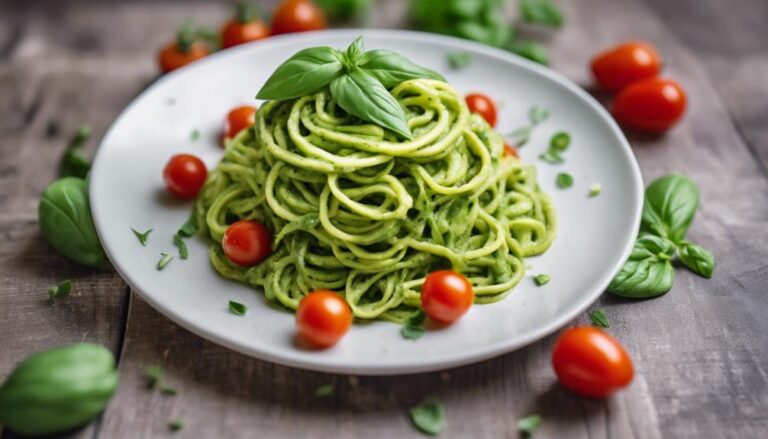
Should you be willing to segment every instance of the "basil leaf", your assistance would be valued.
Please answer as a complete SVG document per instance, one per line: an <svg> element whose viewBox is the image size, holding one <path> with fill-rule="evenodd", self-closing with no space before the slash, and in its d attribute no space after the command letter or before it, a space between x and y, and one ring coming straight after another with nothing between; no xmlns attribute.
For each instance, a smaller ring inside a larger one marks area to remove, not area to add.
<svg viewBox="0 0 768 439"><path fill-rule="evenodd" d="M155 388L163 379L165 374L165 370L161 366L155 365L147 365L144 370L144 376L147 381L147 387L151 389Z"/></svg>
<svg viewBox="0 0 768 439"><path fill-rule="evenodd" d="M671 289L674 279L674 270L671 261L675 251L674 243L662 237L649 234L644 234L638 238L628 260L617 275L608 286L608 291L619 296L630 298L646 298L655 297L666 293Z"/></svg>
<svg viewBox="0 0 768 439"><path fill-rule="evenodd" d="M565 132L561 131L554 134L550 141L550 145L549 147L551 151L559 153L565 152L568 148L571 139L569 134Z"/></svg>
<svg viewBox="0 0 768 439"><path fill-rule="evenodd" d="M534 283L538 286L542 286L548 283L551 279L552 278L548 275L544 274L539 274L534 277Z"/></svg>
<svg viewBox="0 0 768 439"><path fill-rule="evenodd" d="M394 52L387 50L374 50L365 53L359 67L375 78L386 88L390 88L395 86L401 82L412 79L423 78L444 81L446 80L438 73L417 65L406 58Z"/></svg>
<svg viewBox="0 0 768 439"><path fill-rule="evenodd" d="M330 87L332 95L338 104L348 113L375 124L388 129L408 139L413 137L407 125L402 107L380 82L372 75L360 69L356 69L351 72L334 79Z"/></svg>
<svg viewBox="0 0 768 439"><path fill-rule="evenodd" d="M509 51L522 57L543 65L549 65L549 52L547 48L541 44L531 41L515 41L508 46Z"/></svg>
<svg viewBox="0 0 768 439"><path fill-rule="evenodd" d="M179 431L183 429L185 425L183 419L179 418L176 419L169 423L169 429L174 432Z"/></svg>
<svg viewBox="0 0 768 439"><path fill-rule="evenodd" d="M455 29L449 33L468 39L497 47L503 46L509 39L511 32L511 28L503 23L491 23L471 21L461 21L455 25Z"/></svg>
<svg viewBox="0 0 768 439"><path fill-rule="evenodd" d="M511 140L515 146L520 147L524 146L530 139L530 136L532 132L532 126L523 126L525 127L518 128L507 135Z"/></svg>
<svg viewBox="0 0 768 439"><path fill-rule="evenodd" d="M82 265L99 268L109 268L109 262L102 248L93 223L88 198L86 182L80 178L70 177L65 177L48 186L44 192L38 207L39 224L43 236L60 254Z"/></svg>
<svg viewBox="0 0 768 439"><path fill-rule="evenodd" d="M247 313L247 306L241 303L229 300L229 311L236 315L243 316Z"/></svg>
<svg viewBox="0 0 768 439"><path fill-rule="evenodd" d="M521 16L524 22L536 24L540 24L555 27L559 27L563 25L564 21L563 14L558 6L550 0L522 0L520 6Z"/></svg>
<svg viewBox="0 0 768 439"><path fill-rule="evenodd" d="M341 61L342 57L340 52L329 47L313 47L298 52L278 67L259 91L256 97L260 99L285 100L300 97L317 91L324 87L343 74L344 67Z"/></svg>
<svg viewBox="0 0 768 439"><path fill-rule="evenodd" d="M715 268L716 263L713 254L702 247L692 243L686 242L679 248L679 260L694 272L706 278L711 278Z"/></svg>
<svg viewBox="0 0 768 439"><path fill-rule="evenodd" d="M550 115L550 111L546 109L541 108L537 106L534 106L529 109L528 117L532 125L537 125L546 121Z"/></svg>
<svg viewBox="0 0 768 439"><path fill-rule="evenodd" d="M445 415L443 405L437 402L430 402L411 408L410 412L411 418L415 426L421 431L430 435L437 435L444 429L444 419Z"/></svg>
<svg viewBox="0 0 768 439"><path fill-rule="evenodd" d="M82 152L82 148L92 133L88 126L82 125L72 138L60 161L58 174L59 178L68 177L76 177L85 179L91 167L91 163Z"/></svg>
<svg viewBox="0 0 768 439"><path fill-rule="evenodd" d="M163 270L171 261L174 258L170 255L165 253L161 253L161 258L158 262L155 268L159 271Z"/></svg>
<svg viewBox="0 0 768 439"><path fill-rule="evenodd" d="M602 309L599 309L589 313L589 315L592 325L602 328L609 328L609 323L607 317Z"/></svg>
<svg viewBox="0 0 768 439"><path fill-rule="evenodd" d="M143 233L131 228L131 230L134 234L138 240L141 246L146 247L148 240L148 238L153 229L149 229Z"/></svg>
<svg viewBox="0 0 768 439"><path fill-rule="evenodd" d="M534 414L518 420L517 426L520 433L526 437L532 436L535 431L539 428L542 419L541 416Z"/></svg>
<svg viewBox="0 0 768 439"><path fill-rule="evenodd" d="M319 398L327 397L333 395L335 389L334 388L333 384L330 383L319 386L315 391L315 396Z"/></svg>
<svg viewBox="0 0 768 439"><path fill-rule="evenodd" d="M602 187L600 183L595 183L590 186L589 195L588 193L589 197L595 197L599 195L601 193Z"/></svg>
<svg viewBox="0 0 768 439"><path fill-rule="evenodd" d="M328 18L331 22L346 21L353 19L361 18L370 10L372 0L314 0L315 3L322 8Z"/></svg>
<svg viewBox="0 0 768 439"><path fill-rule="evenodd" d="M573 185L573 178L570 174L566 173L559 173L556 177L556 183L558 187L562 189L569 188Z"/></svg>
<svg viewBox="0 0 768 439"><path fill-rule="evenodd" d="M160 393L165 396L175 396L177 393L176 389L172 387L165 386L160 389Z"/></svg>
<svg viewBox="0 0 768 439"><path fill-rule="evenodd" d="M178 235L182 237L187 238L194 236L198 231L198 227L195 218L191 217L186 223L182 225L180 229L177 232Z"/></svg>
<svg viewBox="0 0 768 439"><path fill-rule="evenodd" d="M193 142L195 142L199 140L201 135L200 136L200 132L198 129L194 129L191 134L190 136L190 140Z"/></svg>
<svg viewBox="0 0 768 439"><path fill-rule="evenodd" d="M641 231L654 233L667 238L677 243L683 241L690 226L699 203L699 193L695 183L685 176L676 174L670 174L654 181L646 189L642 216Z"/></svg>
<svg viewBox="0 0 768 439"><path fill-rule="evenodd" d="M564 162L564 160L557 152L552 150L549 150L539 155L539 157L541 160L551 164L560 164Z"/></svg>
<svg viewBox="0 0 768 439"><path fill-rule="evenodd" d="M363 40L362 36L359 36L350 44L346 50L344 58L346 62L346 66L347 70L353 69L353 68L358 66L360 62L363 58L364 52L364 47Z"/></svg>
<svg viewBox="0 0 768 439"><path fill-rule="evenodd" d="M425 334L425 330L423 326L426 316L422 310L418 310L408 318L401 329L401 334L405 339L412 340L416 340L420 338Z"/></svg>
<svg viewBox="0 0 768 439"><path fill-rule="evenodd" d="M51 300L69 295L72 289L72 281L68 279L63 281L55 286L50 288L48 291L49 297Z"/></svg>
<svg viewBox="0 0 768 439"><path fill-rule="evenodd" d="M472 55L467 52L452 52L447 55L447 60L450 67L454 70L459 70L463 69L467 67L471 64L472 60Z"/></svg>
<svg viewBox="0 0 768 439"><path fill-rule="evenodd" d="M180 259L185 260L188 258L188 249L181 235L177 233L173 238L173 244L178 248L179 254Z"/></svg>

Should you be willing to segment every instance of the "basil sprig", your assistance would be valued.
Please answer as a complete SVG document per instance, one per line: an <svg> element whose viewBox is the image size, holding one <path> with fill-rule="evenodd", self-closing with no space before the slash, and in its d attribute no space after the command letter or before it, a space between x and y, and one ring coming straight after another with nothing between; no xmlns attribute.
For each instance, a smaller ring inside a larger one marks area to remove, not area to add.
<svg viewBox="0 0 768 439"><path fill-rule="evenodd" d="M328 47L315 47L302 50L294 55L278 67L258 93L256 97L260 99L283 100L292 99L314 93L329 86L331 94L341 108L350 114L388 129L407 139L413 138L407 124L404 110L388 90L403 81L418 78L445 80L442 76L435 72L417 65L397 53L386 50L376 50L365 52L362 37L358 37L344 52Z"/></svg>
<svg viewBox="0 0 768 439"><path fill-rule="evenodd" d="M699 202L698 187L688 178L682 175L672 174L657 179L646 188L640 233L628 260L608 287L608 291L619 296L631 298L648 298L663 295L671 289L674 281L674 269L673 262L679 262L701 276L708 278L712 276L715 266L714 256L704 248L685 240L685 236L691 224Z"/></svg>

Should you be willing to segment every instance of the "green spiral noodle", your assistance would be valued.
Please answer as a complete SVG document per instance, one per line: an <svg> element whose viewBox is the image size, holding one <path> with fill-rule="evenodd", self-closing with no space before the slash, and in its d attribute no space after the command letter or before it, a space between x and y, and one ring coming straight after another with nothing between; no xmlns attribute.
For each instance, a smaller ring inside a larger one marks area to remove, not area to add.
<svg viewBox="0 0 768 439"><path fill-rule="evenodd" d="M219 274L251 286L262 287L268 300L294 310L303 296L314 289L328 289L343 293L356 318L401 321L420 307L420 287L429 271L449 267L466 275L474 286L477 303L495 302L505 297L524 275L523 257L543 253L555 238L556 218L548 196L538 189L535 169L503 154L503 139L478 115L470 113L462 98L447 83L419 78L401 83L390 91L405 110L413 140L402 142L393 133L348 115L332 100L327 90L293 100L268 102L258 111L255 127L244 131L228 144L222 161L209 177L195 207L195 220L213 241L209 257ZM220 243L228 225L241 218L261 221L273 232L273 254L261 264L248 268L233 264L225 257Z"/></svg>

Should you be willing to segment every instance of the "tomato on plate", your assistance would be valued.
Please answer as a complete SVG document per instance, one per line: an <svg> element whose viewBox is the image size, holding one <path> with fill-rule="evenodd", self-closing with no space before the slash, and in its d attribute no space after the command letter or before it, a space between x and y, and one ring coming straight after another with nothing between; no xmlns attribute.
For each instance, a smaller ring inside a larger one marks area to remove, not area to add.
<svg viewBox="0 0 768 439"><path fill-rule="evenodd" d="M228 227L222 240L222 247L228 259L234 263L243 266L253 266L259 264L272 253L272 237L270 232L265 225L260 222L251 220L239 220Z"/></svg>
<svg viewBox="0 0 768 439"><path fill-rule="evenodd" d="M612 48L598 55L592 60L591 67L594 76L598 84L604 89L612 92L616 92L639 80L657 76L660 72L662 67L662 60L656 49L647 42L631 41Z"/></svg>
<svg viewBox="0 0 768 439"><path fill-rule="evenodd" d="M470 112L479 113L488 123L492 127L494 127L496 123L496 108L492 99L485 95L477 93L470 94L465 97L466 103L469 108Z"/></svg>
<svg viewBox="0 0 768 439"><path fill-rule="evenodd" d="M519 153L517 148L505 142L504 147L504 156L519 158Z"/></svg>
<svg viewBox="0 0 768 439"><path fill-rule="evenodd" d="M628 354L618 341L600 329L592 326L569 328L563 332L555 343L552 356L552 363L560 384L573 392L590 397L605 397L628 385L633 379L634 371L632 362Z"/></svg>
<svg viewBox="0 0 768 439"><path fill-rule="evenodd" d="M433 320L442 323L451 323L457 320L469 310L474 300L474 293L472 285L466 277L461 274L451 270L441 270L430 273L425 280L421 292L421 303L423 311Z"/></svg>
<svg viewBox="0 0 768 439"><path fill-rule="evenodd" d="M198 40L199 32L193 28L191 24L187 23L178 31L176 41L168 44L159 52L158 61L161 69L163 73L167 73L204 57L210 53L209 49L206 44Z"/></svg>
<svg viewBox="0 0 768 439"><path fill-rule="evenodd" d="M259 40L269 36L269 30L267 24L259 18L258 12L254 6L244 2L236 3L235 15L223 28L221 32L221 40L223 48L228 48L245 43Z"/></svg>
<svg viewBox="0 0 768 439"><path fill-rule="evenodd" d="M163 176L165 181L167 190L173 195L179 198L186 199L191 199L195 198L202 187L207 176L207 170L205 164L196 156L189 154L179 154L173 156L166 165L163 172Z"/></svg>
<svg viewBox="0 0 768 439"><path fill-rule="evenodd" d="M338 342L348 330L352 322L353 317L349 306L341 296L329 290L318 290L310 293L303 298L299 304L296 314L296 322L299 335L305 340L318 347L329 347Z"/></svg>
<svg viewBox="0 0 768 439"><path fill-rule="evenodd" d="M669 129L681 119L685 111L687 97L681 86L673 80L660 78L650 78L632 84L623 90L616 98L613 105L612 113L618 122L627 127L647 132L660 133Z"/></svg>
<svg viewBox="0 0 768 439"><path fill-rule="evenodd" d="M241 106L233 109L228 113L225 120L224 135L225 141L233 138L243 130L254 125L257 108L252 106Z"/></svg>
<svg viewBox="0 0 768 439"><path fill-rule="evenodd" d="M312 0L283 0L278 6L273 15L271 33L275 35L288 33L301 32L325 29L327 26L326 18L324 13Z"/></svg>

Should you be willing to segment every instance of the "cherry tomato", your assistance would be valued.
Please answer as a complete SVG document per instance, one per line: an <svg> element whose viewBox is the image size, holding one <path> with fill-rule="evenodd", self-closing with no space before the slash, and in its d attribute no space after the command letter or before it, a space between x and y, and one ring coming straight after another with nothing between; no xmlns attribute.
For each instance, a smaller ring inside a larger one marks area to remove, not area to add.
<svg viewBox="0 0 768 439"><path fill-rule="evenodd" d="M230 261L241 266L253 266L260 263L269 256L272 252L271 244L272 238L270 231L260 222L251 220L241 220L232 224L228 227L222 240L222 245L224 252Z"/></svg>
<svg viewBox="0 0 768 439"><path fill-rule="evenodd" d="M327 25L324 12L310 0L284 0L278 6L273 16L271 33L274 35L297 32L301 32L325 29Z"/></svg>
<svg viewBox="0 0 768 439"><path fill-rule="evenodd" d="M644 42L627 42L602 53L595 57L591 64L593 75L600 86L609 91L616 92L639 80L657 76L661 70L662 64L661 57L653 46Z"/></svg>
<svg viewBox="0 0 768 439"><path fill-rule="evenodd" d="M224 134L225 140L232 139L242 130L254 125L257 108L250 106L242 106L232 109L227 116L225 122Z"/></svg>
<svg viewBox="0 0 768 439"><path fill-rule="evenodd" d="M204 57L209 54L208 48L202 42L194 42L185 50L181 49L177 42L173 42L164 47L159 54L158 61L163 73L167 73Z"/></svg>
<svg viewBox="0 0 768 439"><path fill-rule="evenodd" d="M631 128L654 133L660 133L667 130L680 120L686 109L686 94L678 83L669 79L655 78L649 78L635 83L624 89L616 98L613 105L612 112L617 121L626 126Z"/></svg>
<svg viewBox="0 0 768 439"><path fill-rule="evenodd" d="M504 155L507 156L512 157L519 158L519 153L517 148L513 146L506 143L504 145Z"/></svg>
<svg viewBox="0 0 768 439"><path fill-rule="evenodd" d="M474 294L473 287L465 276L450 270L441 270L429 274L426 278L421 290L421 304L424 311L432 320L442 323L453 323L468 311L474 300Z"/></svg>
<svg viewBox="0 0 768 439"><path fill-rule="evenodd" d="M352 322L352 314L348 305L340 295L328 290L318 290L310 293L303 298L299 304L296 314L296 322L299 335L305 340L319 347L330 347L339 341L348 330Z"/></svg>
<svg viewBox="0 0 768 439"><path fill-rule="evenodd" d="M496 123L496 109L493 100L482 94L468 94L465 99L470 112L479 113L488 123L492 127L494 127Z"/></svg>
<svg viewBox="0 0 768 439"><path fill-rule="evenodd" d="M574 392L588 397L605 397L626 386L632 381L634 372L631 359L619 342L603 331L595 327L586 326L568 329L562 333L556 342L553 350L552 363L561 385Z"/></svg>
<svg viewBox="0 0 768 439"><path fill-rule="evenodd" d="M234 17L223 28L221 34L222 48L229 48L241 44L258 40L265 38L269 36L269 30L267 25L259 18L257 9L251 4L244 2L236 3L235 13Z"/></svg>
<svg viewBox="0 0 768 439"><path fill-rule="evenodd" d="M207 170L204 163L196 156L188 154L181 154L172 156L164 169L163 174L167 190L176 197L184 199L190 199L195 198L202 187L207 176Z"/></svg>

